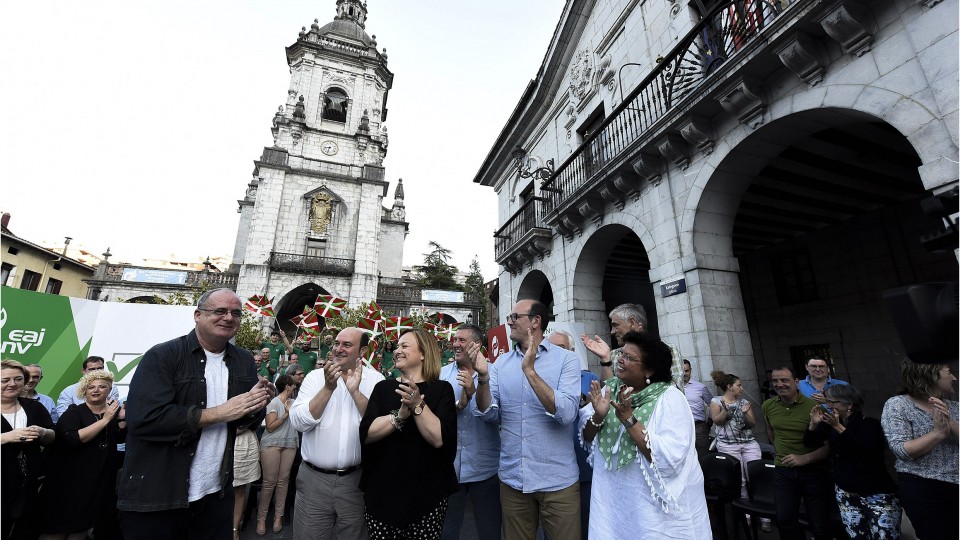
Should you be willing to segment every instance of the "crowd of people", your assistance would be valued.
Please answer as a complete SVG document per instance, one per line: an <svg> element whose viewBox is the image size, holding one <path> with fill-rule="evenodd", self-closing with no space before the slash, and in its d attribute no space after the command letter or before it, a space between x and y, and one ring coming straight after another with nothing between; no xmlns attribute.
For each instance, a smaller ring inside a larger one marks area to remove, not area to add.
<svg viewBox="0 0 960 540"><path fill-rule="evenodd" d="M741 466L741 496L748 497L748 463L765 455L753 432L762 418L772 450L776 519L760 521L765 531L777 526L781 539L804 538L806 528L817 538L899 538L902 509L907 512L920 540L958 537L958 409L950 367L902 361L904 393L886 401L880 420L864 416L861 392L848 383L831 377L826 359L810 357L802 380L787 366L768 372L771 396L761 403L749 396L737 375L713 371L714 392L693 377L693 365L649 331L643 307L627 303L610 312L612 348L598 336L579 338L600 359L601 377L582 368L573 335L548 331L548 307L532 299L518 302L506 319L515 348L490 363L484 353L485 331L471 324L460 326L446 348L428 331L408 330L386 348L379 370L362 359L370 335L355 327L325 337L315 352L308 344L294 346L276 331L254 352L232 346L242 313L240 300L232 291L217 288L199 298L193 332L149 349L136 369L124 403L100 357L85 359L80 380L55 400L36 392L43 368L2 361L2 538L101 539L237 538L248 506L255 507L255 533L261 537L292 524L294 538L459 539L469 497L478 539L712 538L713 532L700 461L715 451L735 457ZM884 457L888 447L895 457L896 480L888 471ZM801 502L806 510L805 526L800 523Z"/></svg>

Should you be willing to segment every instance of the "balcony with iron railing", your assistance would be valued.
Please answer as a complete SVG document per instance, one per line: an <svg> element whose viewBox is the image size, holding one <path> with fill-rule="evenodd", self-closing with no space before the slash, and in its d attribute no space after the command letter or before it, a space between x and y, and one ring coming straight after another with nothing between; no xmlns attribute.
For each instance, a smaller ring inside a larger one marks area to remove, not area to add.
<svg viewBox="0 0 960 540"><path fill-rule="evenodd" d="M283 272L296 272L321 275L348 276L354 274L354 260L328 257L322 257L291 253L271 252L269 265L271 270Z"/></svg>
<svg viewBox="0 0 960 540"><path fill-rule="evenodd" d="M542 197L530 197L495 233L495 256L498 263L503 265L511 271L522 268L523 263L536 256L542 257L549 249L552 238L552 231L543 224L546 209L545 204L549 201Z"/></svg>
<svg viewBox="0 0 960 540"><path fill-rule="evenodd" d="M716 5L668 54L659 59L655 67L583 143L541 184L540 193L544 197L543 218L531 228L551 227L568 239L581 232L587 219L598 223L607 204L622 210L628 200L638 197L645 184L656 186L668 164L686 169L694 152L710 153L715 141L713 124L724 113L753 129L761 123L768 97L766 79L785 67L811 86L821 81L826 66L821 41L829 38L839 43L843 52L858 55L869 48L872 37L858 6L849 1L797 0L788 1L726 0ZM501 230L511 229L498 237L505 244L498 248L498 260L523 238L511 231L530 229L513 221L525 222L526 217L514 215Z"/></svg>

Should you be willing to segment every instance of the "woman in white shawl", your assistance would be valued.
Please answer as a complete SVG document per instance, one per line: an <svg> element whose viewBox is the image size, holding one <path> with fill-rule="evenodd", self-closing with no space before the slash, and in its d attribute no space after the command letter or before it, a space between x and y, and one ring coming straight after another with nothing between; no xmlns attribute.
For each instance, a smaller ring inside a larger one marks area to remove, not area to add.
<svg viewBox="0 0 960 540"><path fill-rule="evenodd" d="M594 471L590 513L589 537L594 539L615 538L644 538L711 539L712 535L705 498L703 477L696 454L693 417L683 393L673 384L671 349L656 337L645 333L630 332L623 337L624 345L615 367L615 376L601 385L594 380L591 390L591 404L585 412L591 413L582 429L583 442L590 452Z"/></svg>

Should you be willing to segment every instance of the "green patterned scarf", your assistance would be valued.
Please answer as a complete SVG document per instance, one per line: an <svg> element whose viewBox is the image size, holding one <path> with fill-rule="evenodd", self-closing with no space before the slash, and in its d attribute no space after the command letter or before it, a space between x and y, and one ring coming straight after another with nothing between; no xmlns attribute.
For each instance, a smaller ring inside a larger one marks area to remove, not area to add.
<svg viewBox="0 0 960 540"><path fill-rule="evenodd" d="M597 436L599 450L605 461L607 469L611 469L614 454L618 454L617 465L618 470L636 459L638 450L635 442L626 431L617 417L615 409L612 405ZM654 382L642 390L632 395L631 400L634 410L633 414L645 427L648 423L657 400L668 388L671 383L663 382ZM624 384L622 380L615 376L604 383L609 387L611 400L615 400Z"/></svg>

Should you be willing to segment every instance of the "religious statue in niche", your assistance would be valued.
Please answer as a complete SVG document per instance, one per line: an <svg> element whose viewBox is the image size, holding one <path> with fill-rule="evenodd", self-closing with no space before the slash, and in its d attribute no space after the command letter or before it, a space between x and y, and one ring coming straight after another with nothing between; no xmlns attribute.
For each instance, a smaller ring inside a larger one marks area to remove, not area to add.
<svg viewBox="0 0 960 540"><path fill-rule="evenodd" d="M333 199L329 194L320 192L313 197L311 203L309 220L311 232L316 235L326 235L330 225L333 207Z"/></svg>

